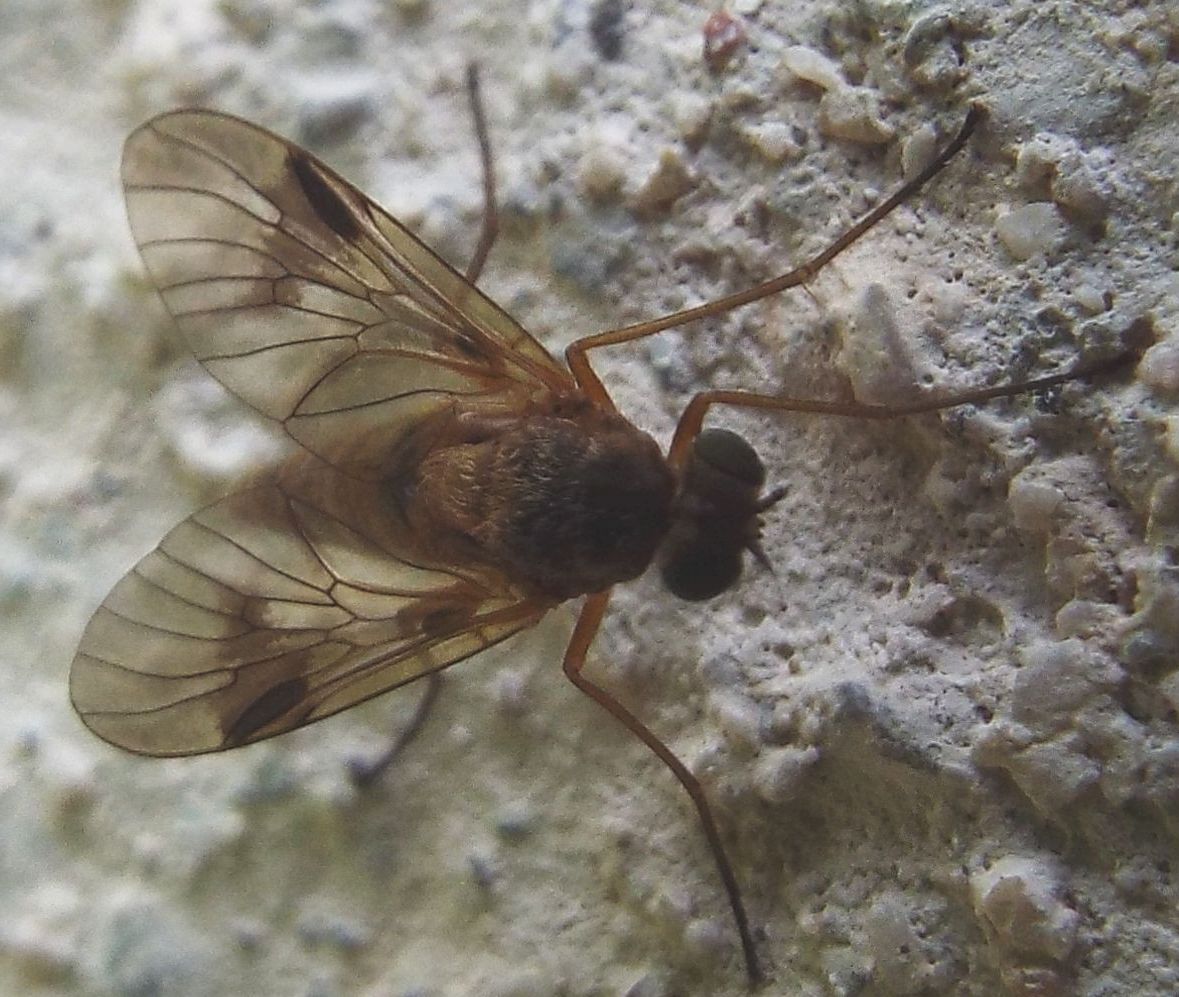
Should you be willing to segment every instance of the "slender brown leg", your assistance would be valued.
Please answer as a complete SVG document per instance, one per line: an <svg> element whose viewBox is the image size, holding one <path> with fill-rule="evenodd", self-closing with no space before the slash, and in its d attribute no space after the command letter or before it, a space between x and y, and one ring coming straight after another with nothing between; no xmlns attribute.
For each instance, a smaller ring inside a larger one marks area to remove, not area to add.
<svg viewBox="0 0 1179 997"><path fill-rule="evenodd" d="M606 691L583 676L581 672L589 648L604 616L610 594L609 590L588 597L583 606L566 652L563 667L565 674L578 689L604 708L645 744L672 772L691 798L719 870L730 904L738 932L750 981L754 985L761 983L764 978L753 942L739 888L702 786L675 754L631 712Z"/></svg>
<svg viewBox="0 0 1179 997"><path fill-rule="evenodd" d="M349 775L354 785L360 788L367 788L380 778L398 756L420 733L441 689L442 681L441 671L429 672L425 679L426 685L412 717L400 733L381 754L372 760L352 759L348 762Z"/></svg>
<svg viewBox="0 0 1179 997"><path fill-rule="evenodd" d="M866 404L854 402L837 402L786 397L744 391L712 390L694 396L681 415L669 449L668 460L675 467L683 466L692 442L700 432L704 418L709 408L716 405L882 420L935 411L960 405L984 402L992 399L1013 396L1048 388L1074 380L1110 373L1136 362L1140 355L1135 349L1128 349L1109 358L1078 364L1068 371L1024 381L933 396L912 403L897 405Z"/></svg>
<svg viewBox="0 0 1179 997"><path fill-rule="evenodd" d="M945 167L957 152L961 150L985 114L981 105L973 104L970 108L959 132L922 172L904 184L887 199L849 228L825 249L799 266L769 281L713 301L652 320L596 334L576 340L566 348L566 362L582 390L596 399L607 394L586 356L588 350L632 341L700 319L720 314L804 283L919 190Z"/></svg>
<svg viewBox="0 0 1179 997"><path fill-rule="evenodd" d="M467 68L467 86L471 111L480 152L484 203L483 217L479 241L465 272L466 280L476 284L498 233L498 213L493 159L484 109L482 102L477 66L472 63Z"/></svg>

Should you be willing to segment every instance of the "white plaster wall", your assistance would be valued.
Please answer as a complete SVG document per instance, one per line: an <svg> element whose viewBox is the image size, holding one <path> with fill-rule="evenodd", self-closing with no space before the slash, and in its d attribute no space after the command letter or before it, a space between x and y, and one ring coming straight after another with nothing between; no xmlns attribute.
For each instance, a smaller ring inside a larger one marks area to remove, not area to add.
<svg viewBox="0 0 1179 997"><path fill-rule="evenodd" d="M568 613L490 656L453 669L429 727L378 788L359 794L343 775L346 758L378 747L414 705L411 689L281 740L220 757L164 762L125 757L90 736L70 711L65 684L76 639L109 586L171 526L273 451L267 433L186 357L141 269L123 218L117 168L121 138L152 113L181 104L228 109L307 144L459 262L472 247L479 217L478 165L460 81L467 59L481 63L501 185L505 229L482 285L556 350L576 336L698 302L787 269L878 199L981 98L992 117L944 177L800 291L599 359L623 411L665 441L688 395L712 384L826 397L896 398L1046 371L1136 331L1157 341L1133 376L1067 389L1052 404L1028 399L890 424L716 414L753 440L788 496L766 522L774 576L752 567L742 587L702 608L674 604L650 578L619 591L593 669L697 770L714 799L776 994L1172 994L1179 990L1176 809L1179 804L1179 448L1178 191L1179 15L1169 3L733 2L749 39L724 71L711 76L700 57L706 3L624 2L618 59L605 60L587 28L600 2L206 0L0 1L0 980L2 993L161 995L696 995L746 992L725 900L693 816L669 774L565 682L558 670ZM684 191L670 206L652 202L659 182Z"/></svg>

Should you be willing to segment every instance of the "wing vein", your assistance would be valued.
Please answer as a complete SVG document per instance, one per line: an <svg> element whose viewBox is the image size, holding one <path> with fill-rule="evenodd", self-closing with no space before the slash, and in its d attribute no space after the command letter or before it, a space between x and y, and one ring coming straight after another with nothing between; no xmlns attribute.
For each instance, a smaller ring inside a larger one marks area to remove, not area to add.
<svg viewBox="0 0 1179 997"><path fill-rule="evenodd" d="M220 538L265 568L297 584L312 588L323 593L326 597L331 598L328 591L313 582L308 581L289 572L268 561L254 553L230 536L217 529L202 522L193 516L188 522ZM244 598L250 598L254 596L219 579L213 578L214 581L228 588Z"/></svg>

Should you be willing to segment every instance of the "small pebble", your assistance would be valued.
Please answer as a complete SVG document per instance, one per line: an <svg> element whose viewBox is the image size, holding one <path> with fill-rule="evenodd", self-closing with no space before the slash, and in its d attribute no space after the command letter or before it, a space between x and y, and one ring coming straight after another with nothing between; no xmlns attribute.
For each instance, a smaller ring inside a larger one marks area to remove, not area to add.
<svg viewBox="0 0 1179 997"><path fill-rule="evenodd" d="M1011 710L1013 718L1033 729L1047 730L1053 724L1063 727L1070 725L1074 716L1096 697L1117 685L1122 677L1120 668L1084 642L1076 639L1059 641L1044 640L1032 642L1017 653L1021 666L1016 672L1011 692Z"/></svg>
<svg viewBox="0 0 1179 997"><path fill-rule="evenodd" d="M894 137L894 129L881 118L877 94L868 88L843 86L837 89L828 90L819 101L819 126L821 131L829 137L867 145L877 145L889 142Z"/></svg>
<svg viewBox="0 0 1179 997"><path fill-rule="evenodd" d="M1139 377L1156 392L1168 395L1179 393L1179 338L1172 338L1155 344L1144 354L1138 368Z"/></svg>
<svg viewBox="0 0 1179 997"><path fill-rule="evenodd" d="M904 140L901 151L901 162L903 175L906 180L912 178L931 162L938 148L937 136L933 126L924 123Z"/></svg>
<svg viewBox="0 0 1179 997"><path fill-rule="evenodd" d="M1016 260L1023 261L1039 254L1048 252L1063 236L1064 224L1055 205L1047 202L1036 202L1015 207L997 219L995 225L997 235L1010 255Z"/></svg>
<svg viewBox="0 0 1179 997"><path fill-rule="evenodd" d="M1008 500L1016 527L1026 532L1038 534L1048 534L1055 516L1067 500L1064 491L1055 483L1037 476L1036 472L1028 470L1017 474L1011 481L1008 491Z"/></svg>
<svg viewBox="0 0 1179 997"><path fill-rule="evenodd" d="M844 81L837 65L815 50L802 46L791 46L783 52L782 61L785 68L796 77L827 90L837 89L844 86Z"/></svg>
<svg viewBox="0 0 1179 997"><path fill-rule="evenodd" d="M682 157L676 149L665 148L660 155L658 162L644 183L631 200L630 207L639 217L650 218L667 213L673 204L693 187L693 180Z"/></svg>
<svg viewBox="0 0 1179 997"><path fill-rule="evenodd" d="M1073 155L1064 160L1051 185L1053 201L1069 212L1073 219L1090 228L1097 228L1105 222L1110 210L1108 185L1089 157Z"/></svg>
<svg viewBox="0 0 1179 997"><path fill-rule="evenodd" d="M626 179L628 161L622 148L606 141L592 141L580 159L577 170L577 182L582 192L592 201L603 203L616 199Z"/></svg>
<svg viewBox="0 0 1179 997"><path fill-rule="evenodd" d="M1043 863L1028 857L1012 855L1004 857L972 876L970 884L975 911L1001 946L1009 951L1028 957L1058 961L1067 957L1075 944L1080 916L1058 898L1061 890L1053 872Z"/></svg>
<svg viewBox="0 0 1179 997"><path fill-rule="evenodd" d="M1016 181L1022 189L1030 194L1044 194L1059 162L1060 153L1055 145L1043 139L1034 139L1021 145L1016 157L1015 172Z"/></svg>
<svg viewBox="0 0 1179 997"><path fill-rule="evenodd" d="M707 137L713 113L712 102L698 95L689 93L676 93L670 97L671 116L675 126L676 132L689 149L700 149Z"/></svg>
<svg viewBox="0 0 1179 997"><path fill-rule="evenodd" d="M1061 607L1056 613L1055 622L1057 637L1064 638L1078 636L1097 636L1105 632L1114 632L1118 623L1118 611L1116 607L1083 599L1072 599Z"/></svg>
<svg viewBox="0 0 1179 997"><path fill-rule="evenodd" d="M703 27L703 58L710 72L719 73L724 69L746 41L746 33L742 22L724 10L719 10L710 15Z"/></svg>
<svg viewBox="0 0 1179 997"><path fill-rule="evenodd" d="M778 164L797 158L801 150L795 141L792 128L784 122L776 121L767 121L750 125L742 130L743 135L753 149L759 153L767 162Z"/></svg>
<svg viewBox="0 0 1179 997"><path fill-rule="evenodd" d="M708 694L708 708L710 716L725 735L732 740L748 747L756 747L760 744L761 714L756 703L750 698L732 690L717 689Z"/></svg>
<svg viewBox="0 0 1179 997"><path fill-rule="evenodd" d="M856 399L861 402L886 404L906 401L912 398L918 387L914 359L911 354L911 338L903 334L894 301L883 285L874 282L867 285L857 300L848 330L842 340L837 358L838 366L850 380Z"/></svg>
<svg viewBox="0 0 1179 997"><path fill-rule="evenodd" d="M817 747L796 748L787 746L780 748L763 748L754 767L752 783L755 792L766 802L772 804L783 804L793 799L808 769L819 761L820 753Z"/></svg>
<svg viewBox="0 0 1179 997"><path fill-rule="evenodd" d="M1081 308L1092 316L1108 310L1105 297L1099 289L1090 283L1083 283L1075 287L1072 293L1074 299Z"/></svg>

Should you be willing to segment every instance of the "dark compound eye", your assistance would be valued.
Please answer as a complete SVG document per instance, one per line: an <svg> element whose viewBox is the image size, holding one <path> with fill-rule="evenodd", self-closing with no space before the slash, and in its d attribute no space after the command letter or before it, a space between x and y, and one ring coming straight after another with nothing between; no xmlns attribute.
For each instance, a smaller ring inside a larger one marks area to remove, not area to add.
<svg viewBox="0 0 1179 997"><path fill-rule="evenodd" d="M702 601L712 598L734 586L742 572L742 553L739 548L721 547L701 540L691 543L683 544L669 551L660 568L664 586L675 596L686 601Z"/></svg>
<svg viewBox="0 0 1179 997"><path fill-rule="evenodd" d="M736 433L722 429L709 429L700 433L694 443L693 455L695 459L749 486L759 489L765 481L765 468L751 445Z"/></svg>

